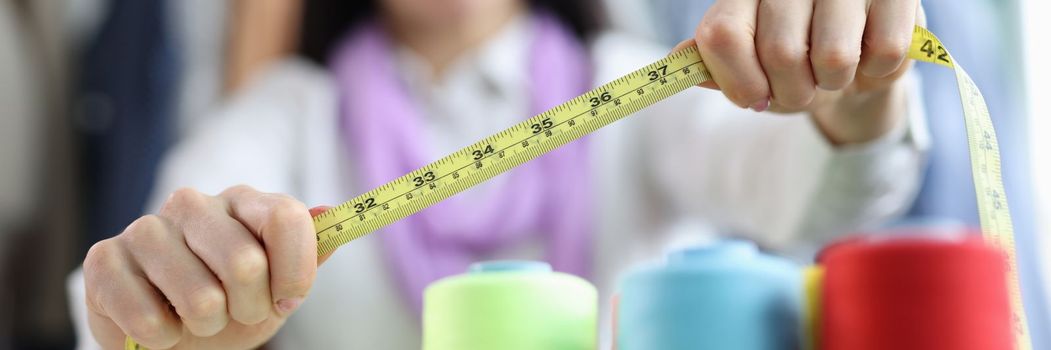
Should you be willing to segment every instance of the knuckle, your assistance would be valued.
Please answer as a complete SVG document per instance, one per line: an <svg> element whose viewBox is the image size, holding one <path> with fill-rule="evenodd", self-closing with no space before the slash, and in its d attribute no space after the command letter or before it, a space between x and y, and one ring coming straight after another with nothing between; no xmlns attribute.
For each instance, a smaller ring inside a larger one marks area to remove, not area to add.
<svg viewBox="0 0 1051 350"><path fill-rule="evenodd" d="M894 37L876 37L878 38L867 39L865 48L870 51L870 55L878 60L891 61L900 61L906 56L910 41Z"/></svg>
<svg viewBox="0 0 1051 350"><path fill-rule="evenodd" d="M273 194L268 196L270 203L268 224L273 225L304 222L310 219L309 211L304 204L291 197L284 195Z"/></svg>
<svg viewBox="0 0 1051 350"><path fill-rule="evenodd" d="M279 194L272 194L268 196L271 202L271 214L276 217L284 219L301 219L303 215L309 215L306 206L299 201L287 195Z"/></svg>
<svg viewBox="0 0 1051 350"><path fill-rule="evenodd" d="M166 233L168 229L167 225L163 218L156 215L145 215L132 222L121 235L122 239L127 240L131 245L146 244L155 244L163 241L163 237Z"/></svg>
<svg viewBox="0 0 1051 350"><path fill-rule="evenodd" d="M150 232L163 231L167 229L167 225L163 219L156 215L144 215L132 222L125 230L124 234L135 234L141 232Z"/></svg>
<svg viewBox="0 0 1051 350"><path fill-rule="evenodd" d="M812 58L816 69L838 72L855 68L860 60L860 54L859 49L850 47L843 45L834 45L816 49Z"/></svg>
<svg viewBox="0 0 1051 350"><path fill-rule="evenodd" d="M115 274L120 272L123 261L119 246L111 238L94 244L89 250L83 263L84 284L85 292L85 303L88 308L95 311L105 310L104 301L107 293L112 292L113 283L108 281L115 279Z"/></svg>
<svg viewBox="0 0 1051 350"><path fill-rule="evenodd" d="M747 28L740 22L729 17L723 16L717 16L713 18L705 18L697 28L695 35L698 39L698 45L706 47L715 51L730 49L735 48L742 44L738 39L742 33L748 33Z"/></svg>
<svg viewBox="0 0 1051 350"><path fill-rule="evenodd" d="M747 107L751 103L768 96L767 87L766 85L759 82L747 81L742 81L724 90L728 98L742 106Z"/></svg>
<svg viewBox="0 0 1051 350"><path fill-rule="evenodd" d="M154 347L163 348L168 348L175 345L179 338L167 329L168 325L166 324L164 316L156 313L144 312L139 315L129 322L127 332L129 336L144 343L148 343Z"/></svg>
<svg viewBox="0 0 1051 350"><path fill-rule="evenodd" d="M264 278L268 275L268 260L264 252L259 248L252 246L248 246L237 250L231 255L231 274L232 282L241 285L251 285Z"/></svg>
<svg viewBox="0 0 1051 350"><path fill-rule="evenodd" d="M185 314L179 314L183 317L193 320L203 320L212 318L226 311L226 296L224 292L217 288L209 286L200 288L188 295Z"/></svg>
<svg viewBox="0 0 1051 350"><path fill-rule="evenodd" d="M246 193L259 192L254 188L245 184L240 184L230 187L223 191L223 195L230 195L242 193Z"/></svg>
<svg viewBox="0 0 1051 350"><path fill-rule="evenodd" d="M192 188L180 188L172 193L168 198L162 207L161 212L164 213L177 213L184 212L190 209L203 207L207 205L208 201L208 196Z"/></svg>
<svg viewBox="0 0 1051 350"><path fill-rule="evenodd" d="M100 272L111 271L117 269L121 262L119 249L113 242L112 238L95 243L87 252L83 266L87 282L91 281L93 276L97 276Z"/></svg>

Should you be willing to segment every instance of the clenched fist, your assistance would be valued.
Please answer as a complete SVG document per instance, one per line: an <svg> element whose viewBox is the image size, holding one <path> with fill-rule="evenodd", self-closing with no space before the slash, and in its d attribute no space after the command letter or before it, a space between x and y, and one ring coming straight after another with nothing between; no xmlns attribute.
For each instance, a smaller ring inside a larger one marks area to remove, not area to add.
<svg viewBox="0 0 1051 350"><path fill-rule="evenodd" d="M906 58L914 27L926 23L919 0L717 0L697 26L695 37L679 44L676 49L696 45L714 79L700 86L721 90L727 98L740 107L781 112L808 112L832 144L862 143L877 138L899 123L905 114L905 94L899 82L912 63Z"/></svg>
<svg viewBox="0 0 1051 350"><path fill-rule="evenodd" d="M98 341L107 349L120 348L126 336L151 349L243 349L256 347L268 340L306 297L314 279L319 262L311 214L303 204L288 196L258 192L246 186L229 188L218 196L209 196L190 189L182 189L172 194L158 214L143 216L116 237L95 244L89 251L84 263L87 305L91 330Z"/></svg>

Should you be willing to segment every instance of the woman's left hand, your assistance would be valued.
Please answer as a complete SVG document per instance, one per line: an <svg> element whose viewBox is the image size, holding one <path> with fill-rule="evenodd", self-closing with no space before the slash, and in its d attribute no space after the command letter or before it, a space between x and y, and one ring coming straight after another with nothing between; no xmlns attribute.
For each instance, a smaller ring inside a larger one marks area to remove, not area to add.
<svg viewBox="0 0 1051 350"><path fill-rule="evenodd" d="M740 107L779 112L809 112L827 138L835 145L866 142L878 138L900 123L905 114L906 95L899 78L912 66L906 57L915 25L924 25L924 15L918 0L717 0L697 27L695 37L679 44L676 49L696 44L714 80L700 86L721 90L727 98Z"/></svg>

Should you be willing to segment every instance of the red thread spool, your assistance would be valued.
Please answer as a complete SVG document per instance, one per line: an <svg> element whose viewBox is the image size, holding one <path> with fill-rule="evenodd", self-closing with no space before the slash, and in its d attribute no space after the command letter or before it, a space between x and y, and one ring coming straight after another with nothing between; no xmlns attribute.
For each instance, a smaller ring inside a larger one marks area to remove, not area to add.
<svg viewBox="0 0 1051 350"><path fill-rule="evenodd" d="M823 291L819 350L928 350L941 349L964 350L1013 350L1011 316L1006 281L1006 259L999 250L984 243L979 235L962 235L952 238L898 237L894 238L853 238L831 246L821 253L818 260L826 269Z"/></svg>

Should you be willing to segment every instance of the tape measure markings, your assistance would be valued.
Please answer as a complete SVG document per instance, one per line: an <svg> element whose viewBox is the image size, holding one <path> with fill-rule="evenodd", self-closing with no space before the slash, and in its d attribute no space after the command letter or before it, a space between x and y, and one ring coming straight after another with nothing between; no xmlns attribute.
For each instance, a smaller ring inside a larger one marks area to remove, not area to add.
<svg viewBox="0 0 1051 350"><path fill-rule="evenodd" d="M1006 198L1006 192L1002 183L1001 162L998 143L984 98L971 78L961 67L957 67L956 74L966 121L965 127L967 131L971 150L972 173L976 194L980 220L984 236L988 242L998 247L1005 253L1007 259L1008 291L1012 302L1014 328L1017 335L1017 348L1028 350L1032 348L1029 338L1028 322L1024 310L1023 299L1020 288L1020 279L1017 269L1017 255L1013 232L1013 224Z"/></svg>
<svg viewBox="0 0 1051 350"><path fill-rule="evenodd" d="M367 208L355 214L363 215L375 210L381 210L383 204L388 204L395 201L397 197L411 193L415 190L411 189L400 193L384 202L378 203L370 200ZM389 191L393 191L392 186L394 182L390 182L362 196L374 199L373 192L382 193ZM430 168L437 167L450 160L444 158L429 165L419 169L405 176L406 177L412 177L422 171ZM556 124L552 124L552 128L566 124L572 127L576 126L575 119L585 115L589 112L585 112L576 115L565 121L560 122ZM327 231L333 228L337 225L351 220L351 217L347 217L318 230L319 233ZM448 173L440 176L436 176L433 181L437 181L449 177L453 176L454 173ZM542 133L537 133L529 136L523 140L519 140L519 142L535 138L539 139ZM503 148L494 150L493 152L511 150L516 144L512 144ZM480 161L489 159L497 154L488 154L474 160ZM466 169L473 165L473 164L463 165L452 170L456 172ZM494 136L501 138L508 135L510 130L505 130ZM544 116L552 111L556 113L561 111L563 107L561 105L552 110L539 116ZM355 204L353 200L342 204L339 206L351 206ZM618 99L626 96L630 93L626 93L615 97L611 97L611 99ZM555 142L559 145L562 145L574 139L569 139L563 142ZM335 215L326 211L319 216L330 215ZM466 148L456 152L457 154L470 150ZM666 96L659 96L658 101L668 97ZM586 130L583 134L587 134L594 130ZM645 87L656 82L651 80ZM690 66L695 66L701 63L698 61ZM485 144L486 139L476 144ZM636 111L643 106L639 106L633 109ZM603 102L600 107L611 102ZM524 124L517 124L514 128L522 126ZM554 133L553 134L547 137L553 137ZM527 123L533 120L527 120Z"/></svg>
<svg viewBox="0 0 1051 350"><path fill-rule="evenodd" d="M936 36L924 28L916 27L914 31L913 42L910 48L909 56L918 60L937 64L953 69L962 106L968 143L972 177L983 235L987 242L1001 249L1006 256L1007 278L1006 282L1011 303L1013 327L1015 332L1016 350L1031 350L1032 346L1020 288L1020 279L1018 275L1014 230L1001 173L1001 162L996 134L984 97L970 76L956 61Z"/></svg>
<svg viewBox="0 0 1051 350"><path fill-rule="evenodd" d="M374 216L375 220L362 217L367 211L360 212L353 216L345 217L335 216L338 220L319 231L319 254L326 254L345 242L358 238L378 228L423 209L428 206L516 166L541 155L553 149L621 118L617 117L590 123L577 123L572 129L556 133L552 132L550 136L545 135L550 142L542 143L551 147L539 147L539 143L531 144L523 151L513 153L505 158L510 161L498 162L478 167L483 170L456 177L457 181L447 184L431 186L420 186L400 193L383 204L387 204L399 198L406 198L408 204L384 211ZM676 79L679 81L663 84L670 89L661 89L654 93L657 101L670 95L669 91L681 91L697 84L689 80ZM320 235L356 217L360 220L360 229L338 233L322 240ZM621 105L625 115L630 114L652 103L643 104L635 102ZM435 182L442 179L453 177L453 173L472 167L475 162L454 169L451 173L435 178ZM505 152L525 141L541 135L537 134L503 148ZM419 170L395 181L420 176ZM436 162L421 169L429 169L442 164ZM393 186L389 184L382 190L391 191ZM370 192L361 197L375 198ZM600 114L597 118L607 116L612 114ZM566 121L552 126L570 123ZM423 192L427 189L435 190L431 192ZM418 195L406 197L414 192ZM579 135L570 135L571 132ZM388 213L385 217L379 216Z"/></svg>
<svg viewBox="0 0 1051 350"><path fill-rule="evenodd" d="M383 226L538 156L698 83L705 79L710 79L695 48L677 53L582 95L423 167L330 210L315 218L320 254L324 255L347 241L361 237ZM479 150L493 150L485 153L478 157ZM644 78L644 83L635 83Z"/></svg>

